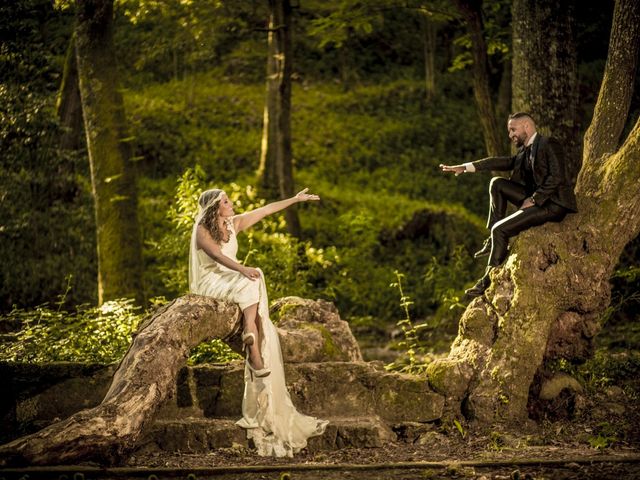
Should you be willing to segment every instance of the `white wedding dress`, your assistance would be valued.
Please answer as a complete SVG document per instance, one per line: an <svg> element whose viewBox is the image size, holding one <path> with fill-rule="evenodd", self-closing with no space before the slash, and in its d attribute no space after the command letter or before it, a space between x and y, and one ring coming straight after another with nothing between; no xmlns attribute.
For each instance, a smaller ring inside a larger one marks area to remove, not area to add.
<svg viewBox="0 0 640 480"><path fill-rule="evenodd" d="M190 292L239 304L242 310L258 302L258 314L263 336L260 348L265 367L271 370L271 374L263 378L252 377L245 363L244 380L245 386L242 408L243 417L236 424L247 430L247 437L253 440L259 455L264 456L290 457L307 445L307 439L324 433L328 421L322 420L299 413L293 405L285 383L283 363L278 334L269 316L267 292L263 274L256 280L252 281L241 274L216 262L195 245L195 231L199 222L196 220L192 237L190 265ZM221 250L224 255L236 261L238 244L232 220L228 224L231 235L228 242L222 244Z"/></svg>

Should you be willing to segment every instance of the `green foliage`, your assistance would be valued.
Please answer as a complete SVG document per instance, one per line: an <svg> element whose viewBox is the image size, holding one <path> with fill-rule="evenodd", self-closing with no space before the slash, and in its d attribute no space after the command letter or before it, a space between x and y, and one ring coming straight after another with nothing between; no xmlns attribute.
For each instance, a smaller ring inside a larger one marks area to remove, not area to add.
<svg viewBox="0 0 640 480"><path fill-rule="evenodd" d="M267 5L260 2L234 2L214 0L165 0L161 2L150 0L117 0L116 5L116 43L120 61L129 72L135 72L137 77L159 81L175 80L188 77L194 73L224 62L226 73L232 74L237 78L247 77L254 81L259 79L257 72L263 73L266 51L266 33L257 30L256 26L262 26L268 16Z"/></svg>
<svg viewBox="0 0 640 480"><path fill-rule="evenodd" d="M338 48L342 47L345 42L349 39L351 35L356 35L365 37L371 34L376 29L381 28L384 22L382 12L372 4L375 2L361 2L354 5L352 2L344 2L338 3L337 8L331 10L324 16L320 16L312 20L309 24L308 34L313 37L317 37L319 42L319 47L323 48L329 45L333 45Z"/></svg>
<svg viewBox="0 0 640 480"><path fill-rule="evenodd" d="M605 311L600 323L608 328L615 329L635 324L636 313L640 304L640 269L637 265L637 259L640 255L640 236L626 246L621 256L618 266L611 279L612 287L612 298L609 306ZM640 348L640 331L636 330L634 334L624 338L626 345L618 345L622 347Z"/></svg>
<svg viewBox="0 0 640 480"><path fill-rule="evenodd" d="M400 304L404 317L396 323L404 337L393 346L402 352L398 359L385 367L389 370L396 370L408 373L423 374L432 359L430 354L448 346L455 332L449 330L447 325L457 325L456 321L464 306L460 301L462 289L471 270L469 256L462 246L456 246L453 251L451 258L444 261L433 256L424 279L426 288L421 290L423 302L431 301L437 310L434 314L428 315L424 321L416 322L411 319L410 308L416 303L406 293L403 286L404 274L395 270L396 282L391 283L390 287L397 289L400 295Z"/></svg>
<svg viewBox="0 0 640 480"><path fill-rule="evenodd" d="M389 287L397 288L400 295L400 306L404 313L404 317L398 321L396 325L401 329L404 339L398 343L398 347L402 349L405 357L402 361L397 361L385 366L389 370L397 369L401 371L408 372L417 373L416 370L422 370L421 366L419 366L416 357L416 351L419 347L417 337L419 326L413 323L410 315L409 308L413 303L410 297L405 294L402 283L404 275L396 270L394 273L396 276L396 282L391 283Z"/></svg>
<svg viewBox="0 0 640 480"><path fill-rule="evenodd" d="M579 368L579 375L589 387L595 388L613 385L623 386L625 379L631 379L640 377L640 355L635 352L629 352L611 353L603 349L597 351L592 358ZM634 393L640 395L640 391ZM628 386L633 387L633 383Z"/></svg>
<svg viewBox="0 0 640 480"><path fill-rule="evenodd" d="M96 293L95 226L90 194L90 183L81 175L87 171L86 158L82 154L60 150L56 143L61 133L53 111L52 99L23 87L0 85L0 192L0 257L4 260L0 268L0 311L10 310L13 305L35 305L51 299L64 290L71 277L73 288L67 299L69 303L94 301Z"/></svg>
<svg viewBox="0 0 640 480"><path fill-rule="evenodd" d="M44 304L32 309L15 309L0 318L0 322L19 327L11 342L0 343L0 361L8 361L32 363L63 361L106 363L118 362L128 349L134 333L144 317L152 313L134 304L133 299L123 299L107 302L100 307L80 305L73 311L66 311L62 308L66 300L62 297L55 306ZM224 363L242 358L221 341L216 339L202 344L193 349L187 362L191 365L206 363ZM156 298L152 303L152 309L167 302L162 298Z"/></svg>
<svg viewBox="0 0 640 480"><path fill-rule="evenodd" d="M231 348L224 342L218 339L214 339L213 341L205 342L196 347L191 351L187 364L192 365L207 363L227 363L234 360L243 359L240 355L231 350Z"/></svg>
<svg viewBox="0 0 640 480"><path fill-rule="evenodd" d="M189 169L178 179L173 202L163 208L159 208L155 203L146 204L142 207L150 213L142 217L148 222L153 218L153 224L147 223L146 228L144 255L147 261L145 284L149 290L170 297L181 295L188 291L188 261L191 229L197 212L197 201L200 194L203 190L204 173L199 166L193 169Z"/></svg>
<svg viewBox="0 0 640 480"><path fill-rule="evenodd" d="M345 93L340 88L323 85L309 86L303 91L294 90L293 97L298 109L292 119L292 129L305 134L293 136L293 150L296 156L298 168L307 170L314 181L323 180L351 190L360 189L437 202L465 205L471 212L484 215L485 203L477 200L486 195L487 178L482 174L456 178L444 175L439 171L438 164L460 163L477 159L483 155L481 130L470 127L476 123L473 105L466 99L466 87L457 74L450 74L443 82L443 96L437 96L430 105L425 104L423 83L417 80L400 80L372 85L364 85ZM460 142L460 135L465 137L465 142Z"/></svg>
<svg viewBox="0 0 640 480"><path fill-rule="evenodd" d="M510 54L511 46L510 47L511 25L510 13L511 3L506 0L500 0L484 4L482 14L484 39L487 45L487 52L490 61L498 63L505 63L505 61ZM472 45L472 40L470 32L468 31L453 40L453 44L458 47L459 52L453 59L448 69L451 72L462 70L473 64L473 58L471 53Z"/></svg>
<svg viewBox="0 0 640 480"><path fill-rule="evenodd" d="M236 181L239 174L251 174L257 167L257 161L259 157L264 95L263 87L257 85L249 87L230 83L212 81L209 74L200 74L188 80L148 86L139 92L132 92L124 97L132 131L137 132L135 154L140 171L150 178L156 179L176 176L198 164L215 179L217 183Z"/></svg>
<svg viewBox="0 0 640 480"><path fill-rule="evenodd" d="M94 301L96 294L95 230L93 210L90 201L90 186L85 175L89 168L84 153L64 151L57 146L62 133L55 114L55 97L71 27L71 14L56 11L49 0L17 0L0 5L0 36L2 40L0 50L0 191L0 288L0 312L10 311L13 305L32 306L55 299L70 281L74 289L65 297L68 304Z"/></svg>
<svg viewBox="0 0 640 480"><path fill-rule="evenodd" d="M588 442L592 448L600 450L611 447L615 443L618 441L618 437L619 435L616 427L608 422L602 422L597 425L597 434L588 438Z"/></svg>
<svg viewBox="0 0 640 480"><path fill-rule="evenodd" d="M628 351L612 352L609 347L596 349L594 356L581 365L574 365L564 360L560 360L551 365L552 369L565 372L575 377L591 393L613 385L621 387L630 398L640 398L640 387L637 381L640 376L640 354L636 350ZM620 334L625 335L628 333L624 330Z"/></svg>
<svg viewBox="0 0 640 480"><path fill-rule="evenodd" d="M455 321L466 307L462 301L463 290L469 281L470 277L474 278L480 274L481 265L474 261L467 248L463 245L456 245L452 250L450 255L442 257L433 256L428 266L424 279L427 290L426 296L434 300L436 311L430 322L430 329L424 331L424 335L432 342L434 333L443 333L437 329L445 324L457 323Z"/></svg>
<svg viewBox="0 0 640 480"><path fill-rule="evenodd" d="M405 316L395 324L401 329L404 338L395 346L403 352L399 359L384 367L388 370L396 370L407 373L420 374L424 373L428 363L423 360L423 356L418 357L419 354L424 352L425 348L419 341L418 337L420 329L427 327L427 323L417 324L412 321L409 309L414 303L409 296L405 294L402 281L405 275L395 270L396 282L391 283L389 287L397 288L400 298L400 306Z"/></svg>
<svg viewBox="0 0 640 480"><path fill-rule="evenodd" d="M466 433L461 423L456 419L453 420L454 425L459 433L462 439L464 439L466 435Z"/></svg>
<svg viewBox="0 0 640 480"><path fill-rule="evenodd" d="M108 363L116 362L120 359L129 346L132 334L135 330L141 318L140 308L135 306L132 300L123 299L104 303L100 308L80 304L74 312L65 311L60 308L54 309L45 304L31 310L15 309L3 317L3 321L21 324L21 329L16 333L14 342L0 344L0 358L4 361L39 362L56 361L70 361Z"/></svg>
<svg viewBox="0 0 640 480"><path fill-rule="evenodd" d="M454 18L455 12L449 2L441 1L424 2L419 0L370 0L354 2L349 0L322 1L314 0L302 3L300 9L300 33L295 37L297 42L305 42L301 51L303 75L326 78L339 82L343 89L348 90L364 78L396 76L401 71L401 76L421 77L424 73L424 18L446 29L446 23ZM438 55L435 62L444 70L445 55ZM319 55L323 57L323 62L309 62Z"/></svg>
<svg viewBox="0 0 640 480"><path fill-rule="evenodd" d="M14 85L32 93L51 93L57 90L62 63L72 28L73 12L57 11L50 0L15 0L0 3L0 37L2 41L0 52L0 80L3 85Z"/></svg>

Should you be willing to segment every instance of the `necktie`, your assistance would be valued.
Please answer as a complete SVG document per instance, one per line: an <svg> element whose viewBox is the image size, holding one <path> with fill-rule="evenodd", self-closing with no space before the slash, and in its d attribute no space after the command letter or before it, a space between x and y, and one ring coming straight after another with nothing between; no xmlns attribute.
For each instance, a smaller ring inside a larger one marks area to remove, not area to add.
<svg viewBox="0 0 640 480"><path fill-rule="evenodd" d="M533 146L529 145L525 147L525 157L528 165L531 169L533 166L532 147Z"/></svg>

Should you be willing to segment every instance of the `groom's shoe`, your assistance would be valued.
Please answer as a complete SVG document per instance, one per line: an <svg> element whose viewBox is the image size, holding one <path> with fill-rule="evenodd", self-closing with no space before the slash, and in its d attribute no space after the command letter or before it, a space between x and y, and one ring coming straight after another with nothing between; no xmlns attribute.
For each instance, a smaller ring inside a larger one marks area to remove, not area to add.
<svg viewBox="0 0 640 480"><path fill-rule="evenodd" d="M491 236L484 241L484 242L481 248L481 249L474 253L474 258L479 258L490 254L492 246Z"/></svg>
<svg viewBox="0 0 640 480"><path fill-rule="evenodd" d="M470 298L474 298L483 295L486 290L487 290L491 283L490 274L492 267L487 267L485 274L474 286L466 290L465 291L465 295Z"/></svg>

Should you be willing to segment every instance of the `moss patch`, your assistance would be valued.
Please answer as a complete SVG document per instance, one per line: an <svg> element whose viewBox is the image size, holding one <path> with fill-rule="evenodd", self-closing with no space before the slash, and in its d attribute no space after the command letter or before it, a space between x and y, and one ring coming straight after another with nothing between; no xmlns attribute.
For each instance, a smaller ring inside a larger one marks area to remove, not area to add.
<svg viewBox="0 0 640 480"><path fill-rule="evenodd" d="M319 332L324 340L323 345L323 352L327 358L332 359L338 359L341 353L341 349L336 345L334 341L331 332L327 328L322 325L309 323L303 323L302 328L314 330Z"/></svg>

